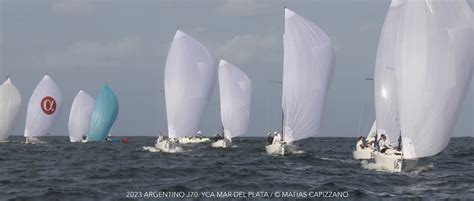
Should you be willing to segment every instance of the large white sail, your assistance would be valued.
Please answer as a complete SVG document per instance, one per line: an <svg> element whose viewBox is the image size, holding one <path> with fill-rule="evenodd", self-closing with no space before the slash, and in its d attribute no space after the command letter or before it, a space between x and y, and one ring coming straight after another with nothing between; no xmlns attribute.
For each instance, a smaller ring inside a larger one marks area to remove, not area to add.
<svg viewBox="0 0 474 201"><path fill-rule="evenodd" d="M21 98L20 94L18 90L11 81L12 80L8 79L0 86L0 141L6 141L10 135L13 131L15 127L19 115L21 104Z"/></svg>
<svg viewBox="0 0 474 201"><path fill-rule="evenodd" d="M220 96L221 118L224 129L224 135L227 140L244 134L247 132L249 125L252 95L252 85L250 80L247 75L234 65L222 60L219 63L218 75L219 73L219 88Z"/></svg>
<svg viewBox="0 0 474 201"><path fill-rule="evenodd" d="M82 90L80 90L74 99L71 108L69 119L68 127L70 139L71 142L80 142L83 140L83 136L87 136L91 119L92 110L94 106L95 100L88 94Z"/></svg>
<svg viewBox="0 0 474 201"><path fill-rule="evenodd" d="M395 40L397 32L398 23L400 19L400 15L402 2L399 0L394 0L391 4L388 12L386 16L382 31L380 37L377 52L374 79L374 88L375 106L377 126L378 130L378 134L385 134L389 143L393 146L398 146L398 139L400 135L400 131L399 112L395 87L395 52L397 51L395 48L397 41Z"/></svg>
<svg viewBox="0 0 474 201"><path fill-rule="evenodd" d="M26 137L44 136L50 132L58 118L61 110L62 100L63 99L61 93L59 89L53 80L46 74L39 83L35 89L29 101L27 112L26 123L24 135Z"/></svg>
<svg viewBox="0 0 474 201"><path fill-rule="evenodd" d="M168 134L170 138L195 135L198 132L201 120L206 109L213 90L216 77L216 67L210 54L206 48L198 41L192 37L178 30L171 45L166 62L164 83L165 87L165 93L166 107L168 126Z"/></svg>
<svg viewBox="0 0 474 201"><path fill-rule="evenodd" d="M472 16L472 11L464 0L427 0L425 1L403 1L400 20L397 33L395 72L396 78L396 88L399 107L402 141L402 147L404 158L411 159L435 155L443 150L449 142L471 80L473 68L472 52L473 52L474 36Z"/></svg>
<svg viewBox="0 0 474 201"><path fill-rule="evenodd" d="M334 51L328 36L324 31L308 20L288 9L285 9L284 51L283 86L283 91L282 104L284 116L284 139L287 143L317 135L320 127L325 97L327 92L334 69L335 58Z"/></svg>

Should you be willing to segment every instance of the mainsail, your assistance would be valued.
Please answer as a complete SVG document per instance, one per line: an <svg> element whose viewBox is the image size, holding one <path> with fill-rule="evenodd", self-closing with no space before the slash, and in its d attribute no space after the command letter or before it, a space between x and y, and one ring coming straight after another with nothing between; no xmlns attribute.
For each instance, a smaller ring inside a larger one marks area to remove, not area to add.
<svg viewBox="0 0 474 201"><path fill-rule="evenodd" d="M87 140L88 141L101 141L105 140L118 115L119 111L119 106L118 101L116 96L110 88L106 85L102 86L100 93L97 96L95 102L92 112Z"/></svg>
<svg viewBox="0 0 474 201"><path fill-rule="evenodd" d="M71 142L80 142L83 140L83 136L87 136L88 131L90 124L92 110L94 106L95 100L88 94L81 89L76 96L72 104L69 119L68 128Z"/></svg>
<svg viewBox="0 0 474 201"><path fill-rule="evenodd" d="M398 23L399 22L402 2L398 0L394 0L391 4L385 20L378 44L374 78L374 91L375 103L376 119L378 131L378 135L385 134L389 143L394 146L398 146L398 139L400 135L400 131L399 112L395 87L395 67L395 59L396 45L397 41L395 40L397 31Z"/></svg>
<svg viewBox="0 0 474 201"><path fill-rule="evenodd" d="M248 131L252 96L252 85L250 80L247 75L235 66L223 60L221 60L219 64L218 75L219 73L219 88L220 96L221 118L224 129L224 134L226 139L230 139L244 134Z"/></svg>
<svg viewBox="0 0 474 201"><path fill-rule="evenodd" d="M62 103L63 98L61 93L56 83L52 80L50 76L45 75L39 83L35 89L29 101L27 112L26 123L24 135L26 137L34 137L47 135L52 129L58 118L60 114Z"/></svg>
<svg viewBox="0 0 474 201"><path fill-rule="evenodd" d="M201 43L192 37L178 30L171 45L168 55L165 68L165 77L164 81L165 89L166 108L168 125L168 136L172 138L195 135L199 129L201 120L206 109L213 90L216 77L216 68L209 52Z"/></svg>
<svg viewBox="0 0 474 201"><path fill-rule="evenodd" d="M13 132L17 121L20 110L21 104L21 98L20 94L18 90L9 78L0 86L0 141L4 141L8 139L9 135Z"/></svg>
<svg viewBox="0 0 474 201"><path fill-rule="evenodd" d="M313 136L318 134L320 127L323 109L324 101L334 69L335 57L333 48L329 37L324 31L308 20L288 9L285 9L284 51L283 86L282 106L284 115L283 131L284 133L284 141L288 143Z"/></svg>
<svg viewBox="0 0 474 201"><path fill-rule="evenodd" d="M427 0L425 1L403 1L398 29L396 30L397 42L395 46L397 59L395 63L396 91L398 99L402 140L402 147L404 158L411 159L436 155L446 147L450 140L456 121L458 117L471 80L473 68L472 52L474 52L474 33L472 11L467 3L463 0Z"/></svg>

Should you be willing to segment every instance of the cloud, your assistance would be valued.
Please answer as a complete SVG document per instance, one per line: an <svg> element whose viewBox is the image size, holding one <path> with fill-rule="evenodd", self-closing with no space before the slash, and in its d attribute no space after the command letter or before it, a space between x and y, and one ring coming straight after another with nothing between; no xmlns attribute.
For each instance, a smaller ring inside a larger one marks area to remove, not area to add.
<svg viewBox="0 0 474 201"><path fill-rule="evenodd" d="M57 1L53 3L52 10L54 12L62 14L70 14L74 15L83 14L92 14L95 9L95 5L91 2L94 0L57 0Z"/></svg>
<svg viewBox="0 0 474 201"><path fill-rule="evenodd" d="M279 56L281 56L280 50L283 48L277 46L281 45L281 37L277 37L276 35L269 35L247 34L242 35L238 35L231 39L225 42L221 45L216 47L215 50L216 55L229 60L229 61L238 63L267 62L278 62Z"/></svg>
<svg viewBox="0 0 474 201"><path fill-rule="evenodd" d="M46 56L46 65L53 68L76 67L89 67L93 68L116 67L133 61L143 52L144 44L141 39L134 37L127 37L117 41L109 43L101 43L86 41L79 41L74 43L63 51L48 53Z"/></svg>
<svg viewBox="0 0 474 201"><path fill-rule="evenodd" d="M272 9L271 5L272 1L270 0L226 0L221 4L216 7L218 13L223 15L230 16L252 16L262 14L267 14L272 11Z"/></svg>

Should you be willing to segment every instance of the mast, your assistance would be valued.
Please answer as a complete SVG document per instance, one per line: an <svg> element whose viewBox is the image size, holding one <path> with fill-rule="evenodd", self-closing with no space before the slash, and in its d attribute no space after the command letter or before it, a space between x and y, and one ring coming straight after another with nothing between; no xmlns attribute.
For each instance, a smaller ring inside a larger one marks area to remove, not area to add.
<svg viewBox="0 0 474 201"><path fill-rule="evenodd" d="M282 107L282 111L281 126L281 140L285 141L283 140L285 139L284 137L284 112ZM287 7L285 6L284 5L284 10L283 15L284 13L283 20L283 36L284 38L285 30L285 12ZM282 97L283 95L283 78L282 80ZM284 65L284 56L283 58L283 67ZM283 46L283 51L285 51L284 48L284 44ZM284 43L284 41L282 42Z"/></svg>

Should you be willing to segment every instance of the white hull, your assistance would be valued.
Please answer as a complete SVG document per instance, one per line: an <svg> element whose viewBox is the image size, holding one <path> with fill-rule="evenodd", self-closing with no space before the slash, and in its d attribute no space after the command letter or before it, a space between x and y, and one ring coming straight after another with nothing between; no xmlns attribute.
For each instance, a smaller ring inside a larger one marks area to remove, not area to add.
<svg viewBox="0 0 474 201"><path fill-rule="evenodd" d="M154 147L162 152L169 153L178 153L183 152L183 148L177 143L173 142L171 142L168 140L164 140L164 141L156 143Z"/></svg>
<svg viewBox="0 0 474 201"><path fill-rule="evenodd" d="M186 137L182 137L184 138L179 138L179 144L190 144L207 143L212 141L209 138L205 137L190 137L192 138Z"/></svg>
<svg viewBox="0 0 474 201"><path fill-rule="evenodd" d="M280 144L278 143L274 144L265 146L267 154L272 155L282 155L282 156L294 153L296 153L298 150L297 146L288 144Z"/></svg>
<svg viewBox="0 0 474 201"><path fill-rule="evenodd" d="M414 169L416 165L416 160L410 160L402 159L404 158L400 155L395 155L393 154L389 155L381 153L378 153L373 155L377 166L381 168L383 170L391 172L397 172L408 171Z"/></svg>
<svg viewBox="0 0 474 201"><path fill-rule="evenodd" d="M232 145L232 141L231 141L227 139L221 140L223 139L217 141L212 143L211 146L217 148L227 148L231 146Z"/></svg>
<svg viewBox="0 0 474 201"><path fill-rule="evenodd" d="M46 143L46 142L39 139L35 137L26 137L25 140L25 144L42 144Z"/></svg>
<svg viewBox="0 0 474 201"><path fill-rule="evenodd" d="M359 160L366 160L373 159L374 157L374 149L363 149L365 150L353 151L353 155L354 159Z"/></svg>

